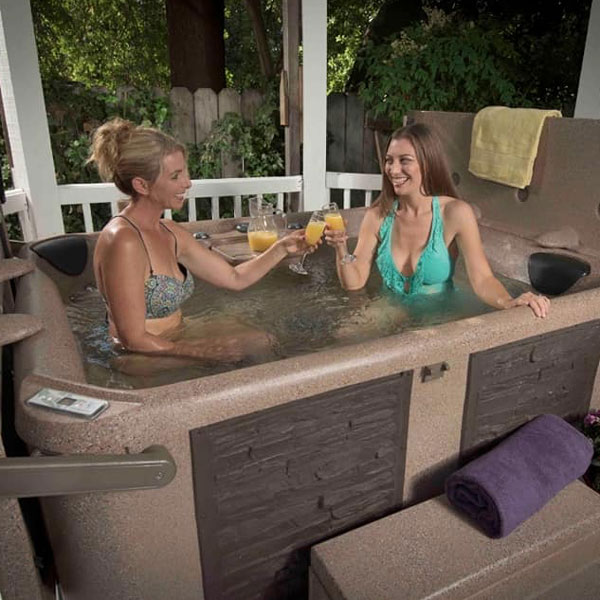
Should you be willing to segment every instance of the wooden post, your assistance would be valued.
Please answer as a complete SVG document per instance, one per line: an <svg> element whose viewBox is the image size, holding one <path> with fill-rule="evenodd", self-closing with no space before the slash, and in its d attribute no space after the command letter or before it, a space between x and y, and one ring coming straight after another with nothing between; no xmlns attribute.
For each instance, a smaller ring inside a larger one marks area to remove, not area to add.
<svg viewBox="0 0 600 600"><path fill-rule="evenodd" d="M300 108L301 104L299 68L300 0L283 0L282 8L283 26L283 48L287 106L285 137L285 175L300 175L300 145L301 141ZM289 193L287 200L287 209L291 212L297 212L300 207L300 198L298 193Z"/></svg>
<svg viewBox="0 0 600 600"><path fill-rule="evenodd" d="M64 233L61 209L59 205L54 166L34 35L30 3L26 1L0 0L0 88L2 95L8 135L14 166L12 175L15 187L25 190L33 214L34 228L38 238Z"/></svg>
<svg viewBox="0 0 600 600"><path fill-rule="evenodd" d="M592 0L588 25L584 55L581 69L578 89L574 114L575 118L600 118L600 0Z"/></svg>
<svg viewBox="0 0 600 600"><path fill-rule="evenodd" d="M303 74L303 178L304 183L303 206L304 210L313 210L319 208L327 201L326 178L326 114L327 30L327 7L325 2L308 1L303 3L302 10Z"/></svg>

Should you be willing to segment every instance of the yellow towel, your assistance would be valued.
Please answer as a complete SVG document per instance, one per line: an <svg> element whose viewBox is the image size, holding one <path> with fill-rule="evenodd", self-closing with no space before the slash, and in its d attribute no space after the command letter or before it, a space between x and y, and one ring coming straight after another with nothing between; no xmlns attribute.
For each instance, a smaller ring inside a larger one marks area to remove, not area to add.
<svg viewBox="0 0 600 600"><path fill-rule="evenodd" d="M472 132L469 171L479 177L522 189L531 183L533 168L543 124L546 117L563 117L559 110L519 109L497 106L491 106L481 110L475 115Z"/></svg>

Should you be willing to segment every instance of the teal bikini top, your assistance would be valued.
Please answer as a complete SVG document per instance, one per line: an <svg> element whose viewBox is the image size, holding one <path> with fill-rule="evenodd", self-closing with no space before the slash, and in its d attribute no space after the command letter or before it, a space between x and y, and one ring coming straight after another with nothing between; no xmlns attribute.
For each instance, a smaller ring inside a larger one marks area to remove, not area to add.
<svg viewBox="0 0 600 600"><path fill-rule="evenodd" d="M176 312L182 303L190 297L194 290L194 279L184 266L178 262L178 266L184 277L183 281L170 276L154 273L149 253L140 230L135 223L123 215L116 215L124 219L137 231L147 256L151 274L144 284L145 305L146 309L145 318L150 319L163 318ZM177 239L175 235L164 223L160 222L161 226L172 235L175 241L175 254L177 257Z"/></svg>
<svg viewBox="0 0 600 600"><path fill-rule="evenodd" d="M394 262L391 250L391 242L394 220L398 205L398 200L394 202L392 209L385 218L380 228L379 233L380 240L375 261L386 286L394 292L406 296L436 293L453 288L452 278L454 271L455 262L452 258L445 244L443 232L443 225L438 196L433 196L432 201L432 223L428 241L420 256L413 274L409 276L403 275L397 268Z"/></svg>

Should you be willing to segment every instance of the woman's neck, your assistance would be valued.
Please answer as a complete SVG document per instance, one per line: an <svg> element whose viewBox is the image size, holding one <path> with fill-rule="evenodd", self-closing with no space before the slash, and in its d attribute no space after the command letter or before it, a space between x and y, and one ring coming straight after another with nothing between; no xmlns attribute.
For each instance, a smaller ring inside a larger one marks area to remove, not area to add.
<svg viewBox="0 0 600 600"><path fill-rule="evenodd" d="M432 197L424 195L420 193L410 194L398 196L398 209L405 211L414 216L418 216L431 210Z"/></svg>
<svg viewBox="0 0 600 600"><path fill-rule="evenodd" d="M159 228L160 219L161 219L163 211L159 205L146 198L140 197L132 200L128 206L124 209L123 213L124 215L133 219L139 227L150 230Z"/></svg>

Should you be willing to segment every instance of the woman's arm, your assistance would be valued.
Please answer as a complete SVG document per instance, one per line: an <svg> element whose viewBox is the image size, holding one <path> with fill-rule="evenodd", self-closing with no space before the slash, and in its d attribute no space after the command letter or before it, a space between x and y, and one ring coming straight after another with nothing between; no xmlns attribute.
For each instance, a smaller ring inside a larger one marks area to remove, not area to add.
<svg viewBox="0 0 600 600"><path fill-rule="evenodd" d="M460 250L464 257L468 278L475 293L482 301L496 308L505 309L520 306L528 305L537 317L546 317L549 311L549 299L529 292L522 294L516 298L512 298L508 292L497 278L493 274L485 255L476 219L472 209L466 202L459 200L452 200L446 205L445 220L450 230L456 232L456 239Z"/></svg>
<svg viewBox="0 0 600 600"><path fill-rule="evenodd" d="M357 290L363 288L368 280L378 242L378 233L381 221L375 208L370 208L366 213L361 224L357 243L354 253L356 260L343 264L342 259L348 254L347 241L348 237L346 231L333 230L327 227L325 231L325 239L327 244L335 248L336 258L336 266L338 277L343 288L347 290Z"/></svg>
<svg viewBox="0 0 600 600"><path fill-rule="evenodd" d="M218 287L233 290L242 290L257 282L283 259L288 256L293 256L306 252L314 252L317 246L308 246L305 239L303 230L293 232L280 239L267 250L258 256L235 267L231 265L222 257L210 250L193 238L191 234L182 228L170 223L169 227L176 233L180 250L179 259L194 275Z"/></svg>

